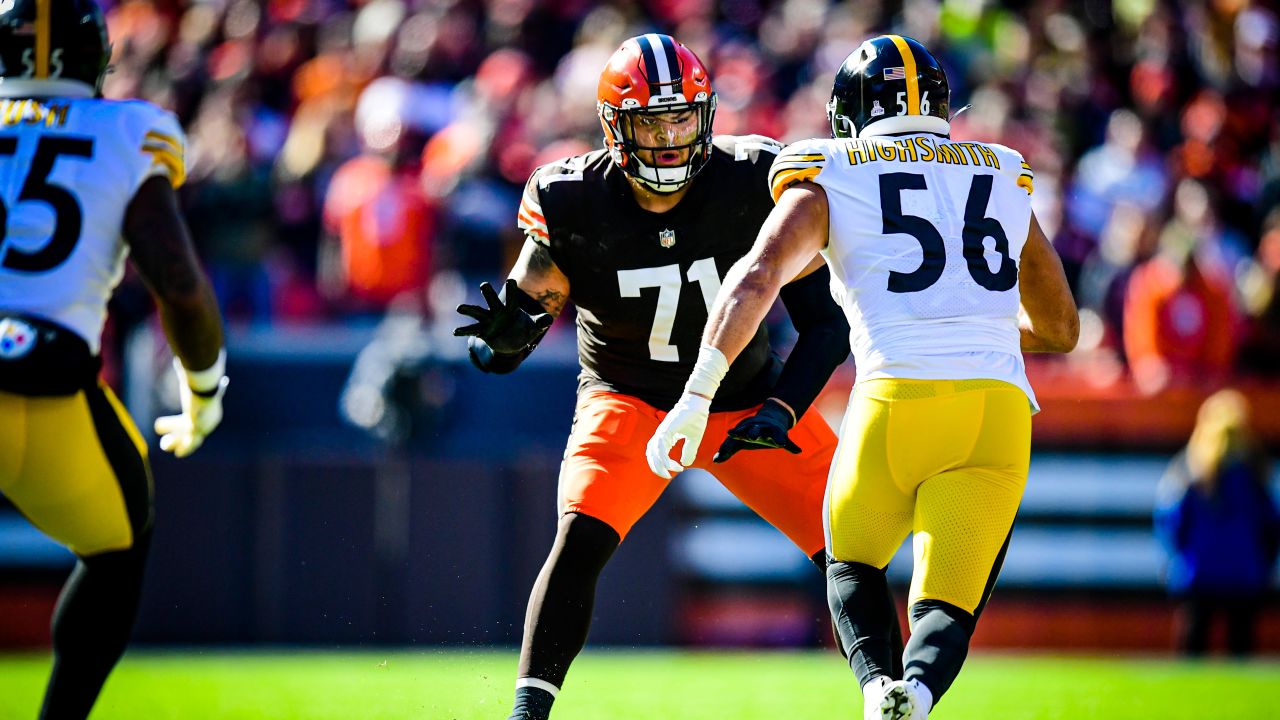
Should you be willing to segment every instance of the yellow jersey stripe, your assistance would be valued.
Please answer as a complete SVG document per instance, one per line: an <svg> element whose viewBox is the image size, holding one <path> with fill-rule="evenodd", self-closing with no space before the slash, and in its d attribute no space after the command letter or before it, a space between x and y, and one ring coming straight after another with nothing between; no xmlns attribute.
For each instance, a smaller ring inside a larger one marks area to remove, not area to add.
<svg viewBox="0 0 1280 720"><path fill-rule="evenodd" d="M1030 196L1033 192L1033 182L1032 178L1026 175L1020 175L1016 182L1017 186L1023 188Z"/></svg>
<svg viewBox="0 0 1280 720"><path fill-rule="evenodd" d="M825 155L818 153L810 154L784 154L779 156L775 162L815 161L820 161L825 159Z"/></svg>
<svg viewBox="0 0 1280 720"><path fill-rule="evenodd" d="M180 160L185 161L184 153L180 150L175 150L172 146L155 142L148 142L144 144L142 149L147 152L164 152L169 154Z"/></svg>
<svg viewBox="0 0 1280 720"><path fill-rule="evenodd" d="M813 159L785 158L781 158L775 161L771 167L771 175L776 175L779 170L801 167L818 166L824 166L826 157L818 156Z"/></svg>
<svg viewBox="0 0 1280 720"><path fill-rule="evenodd" d="M909 115L920 115L920 96L915 58L910 47L900 35L887 35L898 49L903 59L907 88L907 111Z"/></svg>
<svg viewBox="0 0 1280 720"><path fill-rule="evenodd" d="M50 8L51 0L36 0L36 13L35 46L34 50L35 58L35 79L46 79L49 75L50 43L50 18L51 12Z"/></svg>
<svg viewBox="0 0 1280 720"><path fill-rule="evenodd" d="M153 163L163 166L167 172L172 184L175 189L181 186L185 180L185 167L181 158L168 150L151 147L144 147L143 151L151 154Z"/></svg>
<svg viewBox="0 0 1280 720"><path fill-rule="evenodd" d="M182 144L177 139L170 135L165 134L158 131L153 130L146 133L144 140L149 141L166 144L175 152L181 155L183 148Z"/></svg>
<svg viewBox="0 0 1280 720"><path fill-rule="evenodd" d="M775 203L779 200L784 191L790 186L800 182L811 181L817 177L822 169L818 165L804 168L785 170L777 174L771 184L771 193Z"/></svg>
<svg viewBox="0 0 1280 720"><path fill-rule="evenodd" d="M814 170L815 176L822 171L822 165L791 165L793 167L781 168L774 164L773 171L769 176L769 187L772 187L787 173L795 172L795 170Z"/></svg>

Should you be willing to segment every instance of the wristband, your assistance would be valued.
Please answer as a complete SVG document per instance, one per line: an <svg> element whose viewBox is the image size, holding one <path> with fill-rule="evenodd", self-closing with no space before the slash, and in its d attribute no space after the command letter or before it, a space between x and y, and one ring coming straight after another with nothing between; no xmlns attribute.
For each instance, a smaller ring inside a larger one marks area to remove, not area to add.
<svg viewBox="0 0 1280 720"><path fill-rule="evenodd" d="M719 385L729 370L729 363L723 354L717 348L707 345L700 346L699 354L684 390L685 394L699 395L708 399L714 398Z"/></svg>
<svg viewBox="0 0 1280 720"><path fill-rule="evenodd" d="M184 378L187 385L194 393L201 395L211 395L217 392L222 379L225 375L226 357L226 352L224 348L219 350L217 358L211 366L205 369L196 371L188 370L176 356L174 360L174 366L180 377Z"/></svg>

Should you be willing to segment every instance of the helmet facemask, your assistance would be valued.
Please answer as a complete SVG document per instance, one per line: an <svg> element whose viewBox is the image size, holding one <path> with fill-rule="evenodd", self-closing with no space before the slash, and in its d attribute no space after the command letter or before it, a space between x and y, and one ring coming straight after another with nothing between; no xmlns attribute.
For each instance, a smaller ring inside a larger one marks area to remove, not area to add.
<svg viewBox="0 0 1280 720"><path fill-rule="evenodd" d="M712 126L716 102L715 94L700 93L692 102L663 103L652 107L640 107L638 103L624 99L622 108L599 102L598 110L607 135L606 142L612 158L627 174L652 191L661 194L674 193L685 185L704 167L712 148ZM641 152L655 161L662 152L680 152L686 155L684 161L675 165L645 161ZM689 117L685 123L673 122L681 114ZM644 135L654 138L654 144L645 144Z"/></svg>

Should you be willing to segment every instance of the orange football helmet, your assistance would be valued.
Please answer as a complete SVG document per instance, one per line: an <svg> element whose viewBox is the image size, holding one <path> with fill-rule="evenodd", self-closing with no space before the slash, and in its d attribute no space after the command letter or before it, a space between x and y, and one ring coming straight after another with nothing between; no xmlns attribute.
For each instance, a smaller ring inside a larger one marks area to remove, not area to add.
<svg viewBox="0 0 1280 720"><path fill-rule="evenodd" d="M597 108L605 134L605 143L613 160L623 171L648 187L660 193L674 192L691 180L704 166L712 150L712 124L716 103L709 76L703 64L691 50L668 35L650 33L627 39L612 55L600 77L597 96ZM636 143L635 120L639 115L692 111L697 113L698 129L694 140L684 145L644 148ZM688 160L681 166L657 167L646 164L636 154L637 150L677 150L688 149Z"/></svg>

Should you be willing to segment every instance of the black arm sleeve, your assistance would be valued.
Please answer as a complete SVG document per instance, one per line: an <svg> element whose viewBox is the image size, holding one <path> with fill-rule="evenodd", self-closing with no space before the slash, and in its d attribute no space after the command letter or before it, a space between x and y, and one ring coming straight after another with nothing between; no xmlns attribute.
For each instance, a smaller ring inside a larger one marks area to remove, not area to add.
<svg viewBox="0 0 1280 720"><path fill-rule="evenodd" d="M830 274L825 265L809 275L786 285L780 290L780 296L797 331L798 338L774 387L772 395L790 406L798 419L808 408L825 385L833 371L847 358L850 352L849 337L850 329L842 310L832 299L829 286Z"/></svg>
<svg viewBox="0 0 1280 720"><path fill-rule="evenodd" d="M522 352L509 354L494 352L483 339L475 336L468 337L468 353L472 364L483 372L495 374L507 374L515 370L534 350L546 333L545 328ZM516 298L507 299L505 282L503 287L498 293L504 304L515 302L521 310L531 316L547 312L545 308L534 298L515 286Z"/></svg>

